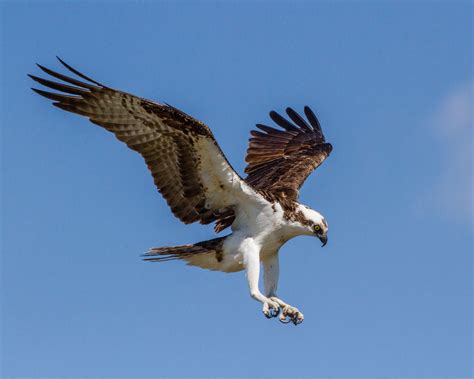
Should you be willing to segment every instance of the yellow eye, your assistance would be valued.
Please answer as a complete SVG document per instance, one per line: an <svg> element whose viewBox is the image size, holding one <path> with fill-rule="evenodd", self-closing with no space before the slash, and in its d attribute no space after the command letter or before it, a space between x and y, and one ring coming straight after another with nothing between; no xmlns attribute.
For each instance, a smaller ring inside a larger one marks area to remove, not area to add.
<svg viewBox="0 0 474 379"><path fill-rule="evenodd" d="M321 230L319 229L321 229L319 225L315 225L314 227L314 231L317 232Z"/></svg>

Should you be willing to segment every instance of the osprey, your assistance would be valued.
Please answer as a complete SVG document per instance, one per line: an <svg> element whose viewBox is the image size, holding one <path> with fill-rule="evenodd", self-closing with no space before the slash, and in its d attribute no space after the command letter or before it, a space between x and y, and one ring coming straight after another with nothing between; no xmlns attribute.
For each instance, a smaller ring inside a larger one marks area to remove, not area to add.
<svg viewBox="0 0 474 379"><path fill-rule="evenodd" d="M280 321L297 325L303 321L303 313L276 296L279 271L278 252L282 245L295 236L306 235L318 237L324 246L327 242L328 224L321 214L298 202L299 190L308 175L326 159L332 150L331 144L326 143L318 119L309 107L304 108L306 120L291 108L286 109L290 121L272 110L270 117L280 128L257 124L258 130L252 130L246 157L245 179L238 175L226 158L208 126L169 104L150 101L106 86L82 74L58 58L67 69L83 80L78 80L38 65L42 71L63 82L53 81L31 75L32 80L59 92L51 92L33 88L35 92L53 101L54 105L64 110L86 116L93 123L105 128L143 157L158 189L176 217L186 224L197 222L204 224L215 222L215 231L219 232L230 227L232 232L225 236L197 243L177 246L152 248L144 256L145 261L160 262L177 259L202 268L227 272L246 270L250 295L263 305L263 313L268 318L279 316ZM264 294L259 289L260 264L264 272Z"/></svg>

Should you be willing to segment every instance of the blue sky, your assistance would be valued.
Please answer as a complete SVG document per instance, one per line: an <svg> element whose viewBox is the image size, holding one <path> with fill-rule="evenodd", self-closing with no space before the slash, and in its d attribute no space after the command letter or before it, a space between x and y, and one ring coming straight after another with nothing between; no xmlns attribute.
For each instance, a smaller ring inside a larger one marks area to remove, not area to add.
<svg viewBox="0 0 474 379"><path fill-rule="evenodd" d="M45 377L181 377L472 377L472 2L460 2L74 2L3 2L2 9L2 68L1 105L2 143L1 369L4 376ZM213 273L176 263L152 264L142 262L139 255L150 247L193 242L213 237L212 227L182 225L170 212L156 190L141 158L84 118L62 112L29 90L32 85L26 73L39 74L35 62L60 70L56 55L99 81L140 96L170 103L209 124L232 165L242 173L249 130L257 123L269 122L268 112L291 106L300 111L306 103L314 108L335 151L306 183L300 200L323 213L330 224L329 244L322 250L315 239L300 236L281 249L280 295L305 312L305 323L296 327L263 318L260 305L249 297L244 274Z"/></svg>

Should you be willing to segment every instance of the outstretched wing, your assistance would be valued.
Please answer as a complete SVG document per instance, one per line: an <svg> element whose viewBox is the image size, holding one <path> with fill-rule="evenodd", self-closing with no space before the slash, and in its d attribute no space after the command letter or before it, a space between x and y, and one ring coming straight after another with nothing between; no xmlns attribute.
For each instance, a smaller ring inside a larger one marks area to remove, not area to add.
<svg viewBox="0 0 474 379"><path fill-rule="evenodd" d="M255 188L269 191L280 199L297 200L300 188L310 173L320 165L329 155L332 150L332 144L326 143L318 119L310 108L306 106L304 111L309 123L291 108L285 110L293 123L273 111L269 112L271 119L283 129L278 129L260 124L256 125L261 131L252 130L246 157L247 166L245 171L248 175L246 181Z"/></svg>
<svg viewBox="0 0 474 379"><path fill-rule="evenodd" d="M242 180L229 164L208 127L204 124L174 107L140 98L127 93L115 90L90 79L65 63L58 58L65 67L86 81L80 81L58 73L39 65L41 70L62 82L53 81L29 75L35 81L60 93L47 92L39 89L32 89L37 93L54 101L54 105L62 109L88 117L90 121L114 133L118 139L143 156L159 190L166 200L175 216L185 223L199 222L207 224L225 216L233 215L235 206L241 201L255 196L255 191Z"/></svg>

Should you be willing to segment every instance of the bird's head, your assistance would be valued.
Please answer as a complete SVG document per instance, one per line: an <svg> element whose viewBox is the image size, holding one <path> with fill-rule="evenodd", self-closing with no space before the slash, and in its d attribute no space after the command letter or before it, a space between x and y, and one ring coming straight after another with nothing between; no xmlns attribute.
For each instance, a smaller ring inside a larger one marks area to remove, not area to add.
<svg viewBox="0 0 474 379"><path fill-rule="evenodd" d="M299 205L296 211L296 221L300 224L304 231L304 234L308 235L312 235L318 237L322 243L322 246L326 246L327 242L328 225L325 219L320 213L305 206Z"/></svg>

